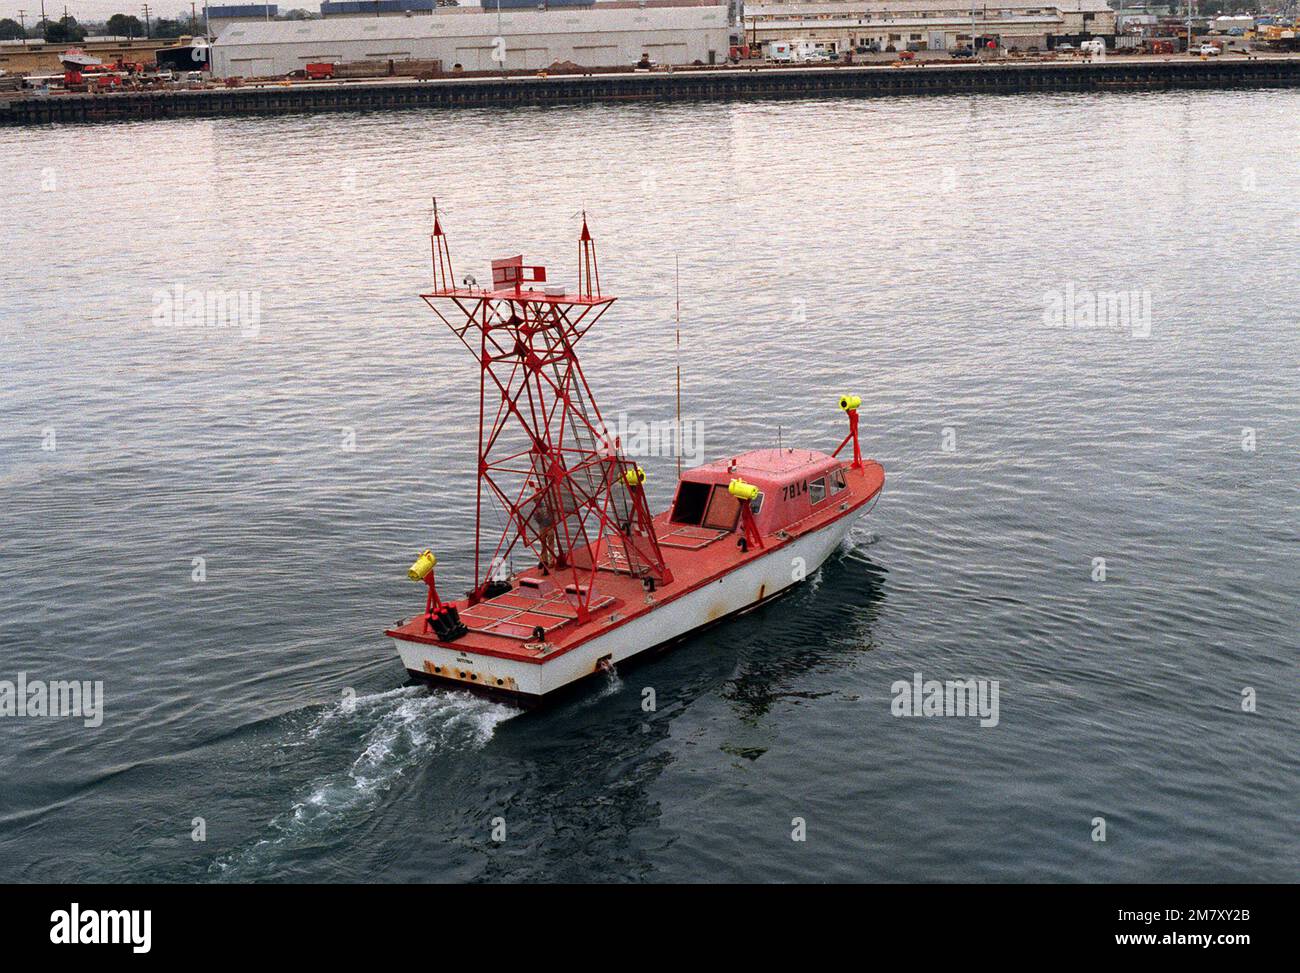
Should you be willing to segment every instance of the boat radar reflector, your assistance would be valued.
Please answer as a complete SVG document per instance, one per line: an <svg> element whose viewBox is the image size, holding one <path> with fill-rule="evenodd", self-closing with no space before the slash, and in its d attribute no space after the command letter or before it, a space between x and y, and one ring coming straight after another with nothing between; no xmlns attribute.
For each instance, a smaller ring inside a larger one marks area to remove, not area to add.
<svg viewBox="0 0 1300 973"><path fill-rule="evenodd" d="M412 581L423 581L430 573L436 564L436 558L430 550L425 550L411 566L408 570L408 578Z"/></svg>
<svg viewBox="0 0 1300 973"><path fill-rule="evenodd" d="M839 401L839 406L843 411L847 412L855 410L859 408L861 404L861 400L860 396L852 395L842 395Z"/></svg>
<svg viewBox="0 0 1300 973"><path fill-rule="evenodd" d="M729 483L728 488L728 492L739 499L748 501L752 501L757 498L759 491L757 487L739 478L734 478Z"/></svg>

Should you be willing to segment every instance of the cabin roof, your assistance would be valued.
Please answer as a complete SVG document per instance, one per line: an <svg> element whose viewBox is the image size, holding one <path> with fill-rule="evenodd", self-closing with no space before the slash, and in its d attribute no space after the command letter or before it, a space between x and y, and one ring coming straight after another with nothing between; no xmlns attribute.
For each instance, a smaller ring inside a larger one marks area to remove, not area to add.
<svg viewBox="0 0 1300 973"><path fill-rule="evenodd" d="M737 477L753 481L760 486L769 483L784 483L830 470L842 465L837 459L821 452L796 448L772 448L740 453L684 472L682 479L713 482L724 482Z"/></svg>

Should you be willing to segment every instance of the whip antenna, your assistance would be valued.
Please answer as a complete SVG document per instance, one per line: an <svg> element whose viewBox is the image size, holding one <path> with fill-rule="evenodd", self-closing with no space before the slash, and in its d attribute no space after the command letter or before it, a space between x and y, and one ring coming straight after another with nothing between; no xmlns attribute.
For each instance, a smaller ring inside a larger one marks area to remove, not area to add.
<svg viewBox="0 0 1300 973"><path fill-rule="evenodd" d="M681 410L681 378L680 333L681 316L680 299L680 264L679 255L675 254L676 323L676 408L677 470L679 481L682 473L682 433Z"/></svg>

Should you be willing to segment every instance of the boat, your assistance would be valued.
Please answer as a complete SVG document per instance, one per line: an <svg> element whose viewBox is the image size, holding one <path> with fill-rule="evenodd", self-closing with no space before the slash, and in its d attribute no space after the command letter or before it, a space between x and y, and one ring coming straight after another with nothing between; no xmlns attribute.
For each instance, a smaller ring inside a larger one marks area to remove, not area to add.
<svg viewBox="0 0 1300 973"><path fill-rule="evenodd" d="M469 351L481 370L473 586L462 598L443 600L435 583L437 557L430 548L419 553L407 576L426 587L424 610L387 628L406 670L415 678L505 696L524 706L535 705L576 684L773 600L816 571L879 497L885 480L882 465L862 457L858 433L859 396L843 394L837 403L847 418L848 432L831 453L782 445L731 454L680 473L670 508L652 515L645 492L646 473L607 429L580 364L576 347L616 300L601 291L595 244L584 213L578 244L578 290L548 281L545 266L525 264L522 255L491 261L491 284L480 287L472 275L457 281L435 202L431 240L434 288L420 296ZM492 529L491 506L499 507L503 528Z"/></svg>
<svg viewBox="0 0 1300 973"><path fill-rule="evenodd" d="M96 67L101 67L105 64L101 59L87 54L82 48L72 47L59 56L64 69L71 71L81 71L87 68Z"/></svg>

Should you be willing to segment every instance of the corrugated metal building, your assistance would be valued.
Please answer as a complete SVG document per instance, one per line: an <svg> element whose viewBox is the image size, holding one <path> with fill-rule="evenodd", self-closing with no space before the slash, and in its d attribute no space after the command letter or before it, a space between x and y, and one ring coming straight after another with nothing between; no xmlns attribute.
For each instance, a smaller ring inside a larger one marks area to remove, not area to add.
<svg viewBox="0 0 1300 973"><path fill-rule="evenodd" d="M441 60L445 70L460 64L464 70L538 70L566 60L587 67L632 66L645 54L661 64L719 63L726 58L730 36L725 5L646 7L579 8L485 12L480 8L451 8L429 16L405 17L340 18L306 21L247 22L231 25L222 32L213 49L214 73L219 77L281 76L314 62ZM504 37L505 65L493 59L497 36Z"/></svg>

